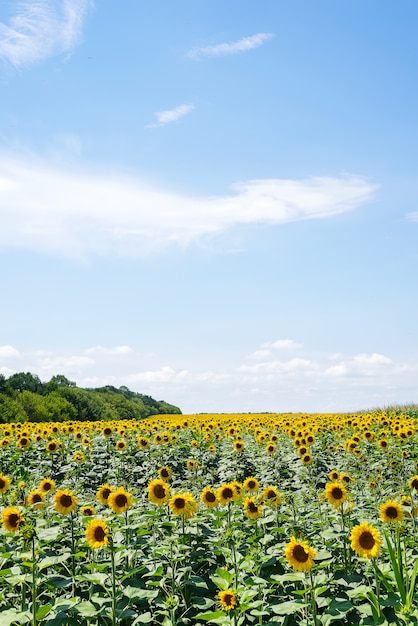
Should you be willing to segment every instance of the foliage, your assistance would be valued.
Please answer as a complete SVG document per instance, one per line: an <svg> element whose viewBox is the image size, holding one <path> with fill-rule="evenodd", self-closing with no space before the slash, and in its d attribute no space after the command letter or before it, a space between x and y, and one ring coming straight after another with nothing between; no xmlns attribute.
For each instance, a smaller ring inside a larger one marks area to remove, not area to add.
<svg viewBox="0 0 418 626"><path fill-rule="evenodd" d="M0 423L22 422L26 421L37 422L44 422L74 420L86 421L139 419L158 414L181 414L180 408L163 401L157 401L149 396L134 392L123 386L119 388L108 386L95 389L85 389L77 387L75 382L69 380L63 375L53 376L49 382L42 383L38 376L23 372L12 375L8 379L0 374Z"/></svg>
<svg viewBox="0 0 418 626"><path fill-rule="evenodd" d="M301 626L418 624L418 543L415 535L418 516L417 489L418 422L405 413L380 411L359 415L161 415L141 420L77 421L31 424L14 423L0 426L0 511L3 522L0 532L0 624L132 626L147 623L164 626L214 624L240 626Z"/></svg>

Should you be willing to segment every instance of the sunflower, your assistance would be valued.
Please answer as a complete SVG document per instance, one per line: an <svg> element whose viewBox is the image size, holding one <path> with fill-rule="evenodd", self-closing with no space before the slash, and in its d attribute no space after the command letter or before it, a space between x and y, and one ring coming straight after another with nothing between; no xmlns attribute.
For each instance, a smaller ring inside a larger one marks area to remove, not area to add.
<svg viewBox="0 0 418 626"><path fill-rule="evenodd" d="M80 450L76 451L75 451L73 456L73 460L80 463L84 461L85 460L85 456L83 452Z"/></svg>
<svg viewBox="0 0 418 626"><path fill-rule="evenodd" d="M28 494L26 502L27 506L31 506L35 509L44 507L45 502L45 497L44 493L40 490L38 489L34 489Z"/></svg>
<svg viewBox="0 0 418 626"><path fill-rule="evenodd" d="M336 469L330 471L329 476L330 480L334 482L338 481L339 477L339 473Z"/></svg>
<svg viewBox="0 0 418 626"><path fill-rule="evenodd" d="M259 487L259 482L256 478L252 477L249 477L244 481L243 485L244 489L245 490L249 492L254 492L258 491Z"/></svg>
<svg viewBox="0 0 418 626"><path fill-rule="evenodd" d="M352 482L352 479L349 474L345 473L341 473L339 476L339 481L343 483L348 483Z"/></svg>
<svg viewBox="0 0 418 626"><path fill-rule="evenodd" d="M293 536L290 542L285 547L285 551L284 555L288 564L296 571L308 571L315 565L313 560L317 552L304 541L299 541Z"/></svg>
<svg viewBox="0 0 418 626"><path fill-rule="evenodd" d="M111 436L113 431L111 427L106 427L102 430L102 434L107 438Z"/></svg>
<svg viewBox="0 0 418 626"><path fill-rule="evenodd" d="M192 469L196 469L198 465L198 463L196 460L192 459L188 459L187 462L187 468L191 470Z"/></svg>
<svg viewBox="0 0 418 626"><path fill-rule="evenodd" d="M31 442L31 441L30 437L26 436L22 436L17 440L16 447L21 448L25 448L29 446Z"/></svg>
<svg viewBox="0 0 418 626"><path fill-rule="evenodd" d="M377 557L380 551L382 541L378 530L366 522L353 527L350 535L351 545L352 549L361 557L370 558Z"/></svg>
<svg viewBox="0 0 418 626"><path fill-rule="evenodd" d="M217 498L221 504L225 505L232 501L236 499L237 495L234 487L231 483L228 483L221 485L217 492Z"/></svg>
<svg viewBox="0 0 418 626"><path fill-rule="evenodd" d="M402 508L400 503L392 500L389 500L382 504L379 511L381 520L386 523L392 523L401 522L403 518L403 513Z"/></svg>
<svg viewBox="0 0 418 626"><path fill-rule="evenodd" d="M10 486L11 482L12 482L11 479L6 476L2 474L0 474L0 494L2 494L6 492Z"/></svg>
<svg viewBox="0 0 418 626"><path fill-rule="evenodd" d="M262 494L263 502L267 505L273 507L279 505L281 501L281 497L280 493L276 487L271 485L264 488Z"/></svg>
<svg viewBox="0 0 418 626"><path fill-rule="evenodd" d="M262 506L257 503L253 497L246 497L243 506L245 515L251 519L256 519L262 515Z"/></svg>
<svg viewBox="0 0 418 626"><path fill-rule="evenodd" d="M195 515L198 508L198 505L193 496L190 492L182 493L176 494L170 499L169 505L171 509L175 515L182 515L186 519L188 519Z"/></svg>
<svg viewBox="0 0 418 626"><path fill-rule="evenodd" d="M235 608L237 603L237 599L234 591L228 589L219 592L218 597L222 606L224 610L229 611Z"/></svg>
<svg viewBox="0 0 418 626"><path fill-rule="evenodd" d="M235 451L242 452L245 446L244 442L240 440L236 440L234 443L234 447Z"/></svg>
<svg viewBox="0 0 418 626"><path fill-rule="evenodd" d="M386 439L382 438L378 443L379 447L382 449L387 449L389 447L389 443Z"/></svg>
<svg viewBox="0 0 418 626"><path fill-rule="evenodd" d="M122 451L126 449L127 445L125 440L121 439L116 442L116 449Z"/></svg>
<svg viewBox="0 0 418 626"><path fill-rule="evenodd" d="M39 490L44 493L48 493L53 491L55 488L55 483L52 479L48 478L44 478L46 479L42 479L39 485Z"/></svg>
<svg viewBox="0 0 418 626"><path fill-rule="evenodd" d="M133 500L131 494L121 487L109 493L108 500L108 504L114 513L121 513L127 511L133 504Z"/></svg>
<svg viewBox="0 0 418 626"><path fill-rule="evenodd" d="M210 445L208 449L211 454L215 454L216 452L216 447L214 445Z"/></svg>
<svg viewBox="0 0 418 626"><path fill-rule="evenodd" d="M46 451L52 454L58 451L59 449L59 441L57 440L52 440L48 442L46 446Z"/></svg>
<svg viewBox="0 0 418 626"><path fill-rule="evenodd" d="M218 499L216 493L212 488L211 486L208 486L202 491L201 496L201 500L208 508L212 508L218 505Z"/></svg>
<svg viewBox="0 0 418 626"><path fill-rule="evenodd" d="M170 496L170 485L164 481L160 479L155 479L149 483L148 488L148 497L150 501L158 505L160 505L168 501Z"/></svg>
<svg viewBox="0 0 418 626"><path fill-rule="evenodd" d="M334 482L332 483L327 483L325 489L325 496L330 504L337 508L346 500L347 496L347 492L345 486L341 483Z"/></svg>
<svg viewBox="0 0 418 626"><path fill-rule="evenodd" d="M88 524L86 530L86 540L90 547L90 548L95 549L107 546L109 542L109 530L106 523L103 519L92 519Z"/></svg>
<svg viewBox="0 0 418 626"><path fill-rule="evenodd" d="M145 449L149 447L149 440L145 437L139 437L138 440L138 444L141 448Z"/></svg>
<svg viewBox="0 0 418 626"><path fill-rule="evenodd" d="M304 455L303 456L301 459L304 465L308 465L312 463L313 460L311 455L308 453Z"/></svg>
<svg viewBox="0 0 418 626"><path fill-rule="evenodd" d="M107 505L108 503L108 499L111 492L112 492L114 488L108 484L106 483L99 488L96 494L96 497L98 501L102 504Z"/></svg>
<svg viewBox="0 0 418 626"><path fill-rule="evenodd" d="M8 531L15 532L19 529L20 525L25 521L21 511L15 507L9 507L2 512L2 524L4 529Z"/></svg>
<svg viewBox="0 0 418 626"><path fill-rule="evenodd" d="M266 451L269 455L273 455L275 453L276 449L276 447L274 443L270 442L266 445Z"/></svg>
<svg viewBox="0 0 418 626"><path fill-rule="evenodd" d="M55 509L60 513L65 515L70 513L76 508L77 504L77 498L67 489L63 490L57 490L57 491L54 497L54 501Z"/></svg>
<svg viewBox="0 0 418 626"><path fill-rule="evenodd" d="M172 473L169 467L167 466L162 466L158 471L158 475L161 480L166 481L171 479L172 475Z"/></svg>
<svg viewBox="0 0 418 626"><path fill-rule="evenodd" d="M414 491L418 491L418 475L415 475L410 478L409 483L410 488L416 490ZM0 492L1 494L1 490Z"/></svg>
<svg viewBox="0 0 418 626"><path fill-rule="evenodd" d="M93 507L88 505L81 507L81 515L87 517L93 516L95 515L95 511Z"/></svg>

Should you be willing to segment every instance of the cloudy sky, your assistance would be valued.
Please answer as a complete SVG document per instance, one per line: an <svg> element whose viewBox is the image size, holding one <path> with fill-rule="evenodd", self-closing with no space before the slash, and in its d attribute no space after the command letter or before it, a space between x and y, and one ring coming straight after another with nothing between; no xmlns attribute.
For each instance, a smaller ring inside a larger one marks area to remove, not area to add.
<svg viewBox="0 0 418 626"><path fill-rule="evenodd" d="M60 373L82 386L121 385L177 405L185 412L350 411L418 400L418 102L416 29L418 5L410 0L295 0L211 0L126 0L122 3L85 0L12 0L0 3L0 257L1 261L0 372L6 376L28 370L45 381Z"/></svg>

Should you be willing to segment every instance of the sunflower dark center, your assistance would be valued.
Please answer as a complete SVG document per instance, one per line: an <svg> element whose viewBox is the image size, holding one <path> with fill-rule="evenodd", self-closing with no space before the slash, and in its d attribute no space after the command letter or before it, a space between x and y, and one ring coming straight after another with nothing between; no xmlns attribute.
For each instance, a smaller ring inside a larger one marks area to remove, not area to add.
<svg viewBox="0 0 418 626"><path fill-rule="evenodd" d="M2 489L6 486L6 482L1 478L0 479L0 489Z"/></svg>
<svg viewBox="0 0 418 626"><path fill-rule="evenodd" d="M103 528L100 526L99 526L95 528L94 533L94 537L96 541L101 542L103 541L105 537L105 533Z"/></svg>
<svg viewBox="0 0 418 626"><path fill-rule="evenodd" d="M332 497L337 500L341 499L343 497L343 493L342 489L338 487L334 487L332 490Z"/></svg>
<svg viewBox="0 0 418 626"><path fill-rule="evenodd" d="M68 508L73 504L73 500L71 496L66 494L65 494L61 496L60 501L60 502L63 507Z"/></svg>
<svg viewBox="0 0 418 626"><path fill-rule="evenodd" d="M46 482L45 482L42 487L43 491L47 491L51 490L52 485L50 484L52 483Z"/></svg>
<svg viewBox="0 0 418 626"><path fill-rule="evenodd" d="M258 511L258 507L254 502L250 502L248 505L248 510L252 513L257 513Z"/></svg>
<svg viewBox="0 0 418 626"><path fill-rule="evenodd" d="M231 488L227 487L228 488L224 488L222 494L225 499L231 499L233 496L233 492Z"/></svg>
<svg viewBox="0 0 418 626"><path fill-rule="evenodd" d="M206 500L211 503L215 501L216 499L216 498L215 494L211 492L207 492L205 498L206 496Z"/></svg>
<svg viewBox="0 0 418 626"><path fill-rule="evenodd" d="M234 597L233 594L229 593L225 593L223 596L223 601L226 606L232 606L233 604Z"/></svg>
<svg viewBox="0 0 418 626"><path fill-rule="evenodd" d="M42 502L42 498L40 494L34 494L32 497L32 502L35 503Z"/></svg>
<svg viewBox="0 0 418 626"><path fill-rule="evenodd" d="M115 502L118 507L122 507L126 505L128 501L126 495L124 494L118 494L115 499Z"/></svg>
<svg viewBox="0 0 418 626"><path fill-rule="evenodd" d="M25 446L27 444L28 440L25 438L21 438L20 442L21 444L21 445Z"/></svg>
<svg viewBox="0 0 418 626"><path fill-rule="evenodd" d="M257 484L253 481L249 481L248 484L248 488L251 489L255 489L256 485Z"/></svg>
<svg viewBox="0 0 418 626"><path fill-rule="evenodd" d="M163 478L168 478L169 476L169 471L167 469L163 468L161 471L161 476L165 477Z"/></svg>
<svg viewBox="0 0 418 626"><path fill-rule="evenodd" d="M11 527L15 528L18 526L20 518L19 517L16 513L11 513L8 519L8 520Z"/></svg>
<svg viewBox="0 0 418 626"><path fill-rule="evenodd" d="M398 516L398 511L396 507L392 506L388 506L386 509L386 516L391 519L396 519Z"/></svg>
<svg viewBox="0 0 418 626"><path fill-rule="evenodd" d="M412 488L415 488L413 489L418 490L418 479L416 478L414 478L411 483Z"/></svg>
<svg viewBox="0 0 418 626"><path fill-rule="evenodd" d="M304 563L308 560L309 556L307 552L305 550L302 545L296 545L293 550L293 557L300 563Z"/></svg>
<svg viewBox="0 0 418 626"><path fill-rule="evenodd" d="M111 492L112 491L108 488L104 488L106 489L103 489L102 494L103 499L107 500Z"/></svg>
<svg viewBox="0 0 418 626"><path fill-rule="evenodd" d="M276 493L272 490L269 490L267 493L267 499L274 499L276 497Z"/></svg>
<svg viewBox="0 0 418 626"><path fill-rule="evenodd" d="M359 538L359 542L360 546L364 549L369 550L373 548L375 544L375 540L372 534L368 531L363 531L365 532L362 532Z"/></svg>
<svg viewBox="0 0 418 626"><path fill-rule="evenodd" d="M157 484L154 488L154 494L156 498L161 499L165 498L166 494L166 491L163 485Z"/></svg>
<svg viewBox="0 0 418 626"><path fill-rule="evenodd" d="M175 499L174 504L176 508L180 509L185 508L186 504L185 498L179 497Z"/></svg>
<svg viewBox="0 0 418 626"><path fill-rule="evenodd" d="M52 443L49 444L49 449L50 451L54 451L56 448L56 444Z"/></svg>

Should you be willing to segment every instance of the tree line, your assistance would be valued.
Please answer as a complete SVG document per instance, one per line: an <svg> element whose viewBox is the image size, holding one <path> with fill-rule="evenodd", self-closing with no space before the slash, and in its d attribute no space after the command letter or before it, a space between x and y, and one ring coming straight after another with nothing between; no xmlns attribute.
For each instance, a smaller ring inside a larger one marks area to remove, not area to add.
<svg viewBox="0 0 418 626"><path fill-rule="evenodd" d="M81 388L61 374L54 376L47 382L42 382L38 376L28 372L21 372L11 375L8 379L0 373L0 423L22 422L31 421L36 422L65 421L70 420L87 421L133 419L141 419L158 414L181 414L181 409L164 401L157 401L150 396L134 392L124 385L118 388L109 385L97 388Z"/></svg>

